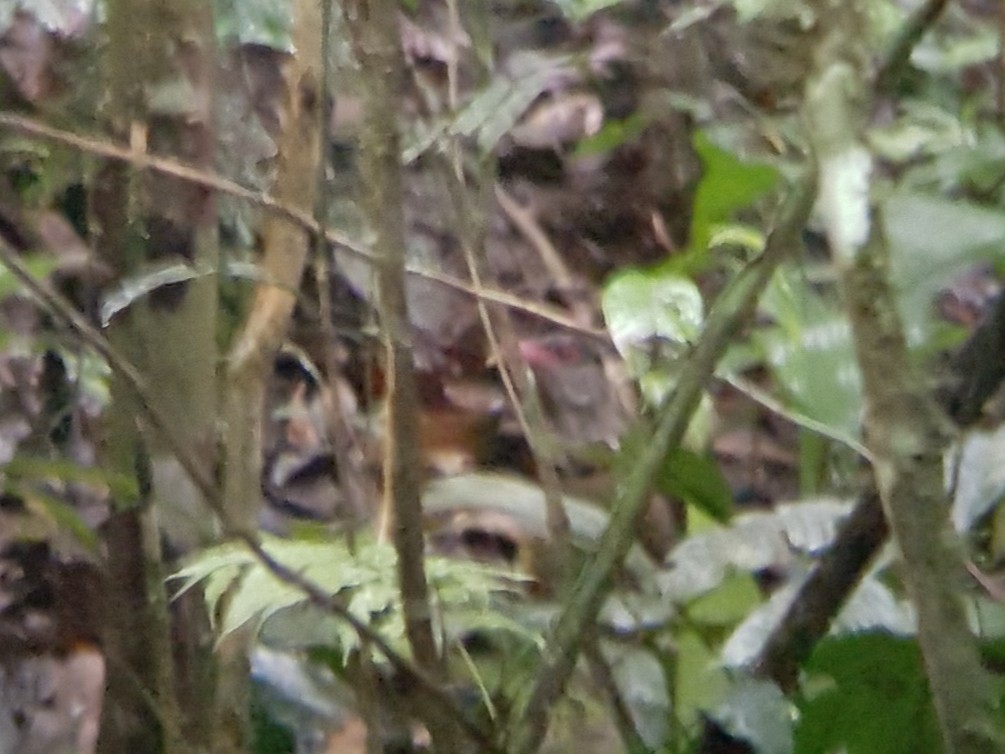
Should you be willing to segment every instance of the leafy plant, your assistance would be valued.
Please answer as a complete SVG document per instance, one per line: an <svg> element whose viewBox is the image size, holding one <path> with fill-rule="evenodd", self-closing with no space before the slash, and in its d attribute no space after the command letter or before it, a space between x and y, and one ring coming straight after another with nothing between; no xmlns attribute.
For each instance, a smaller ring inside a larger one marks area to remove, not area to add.
<svg viewBox="0 0 1005 754"><path fill-rule="evenodd" d="M172 577L180 582L179 595L200 583L211 614L216 616L216 629L221 638L246 625L286 647L328 646L337 648L346 656L361 647L361 639L349 625L313 605L299 587L283 582L244 547L234 544L207 549ZM343 602L348 611L384 636L393 647L404 651L404 628L395 569L395 550L388 544L360 540L352 547L340 540L326 542L268 539L262 544L269 555ZM518 592L519 577L474 563L457 561L435 556L427 559L427 568L441 628L452 641L474 631L509 631L526 640L534 637L505 613L505 600Z"/></svg>

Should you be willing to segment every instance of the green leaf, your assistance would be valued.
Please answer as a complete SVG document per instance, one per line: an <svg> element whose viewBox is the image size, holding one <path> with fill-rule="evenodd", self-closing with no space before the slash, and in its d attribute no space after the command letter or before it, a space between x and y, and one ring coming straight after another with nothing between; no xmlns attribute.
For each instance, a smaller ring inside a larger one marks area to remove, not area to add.
<svg viewBox="0 0 1005 754"><path fill-rule="evenodd" d="M56 532L68 532L84 547L89 551L98 552L99 541L97 535L73 506L65 501L54 495L35 489L20 488L15 484L12 489L24 499L29 510L41 513L45 517L53 522Z"/></svg>
<svg viewBox="0 0 1005 754"><path fill-rule="evenodd" d="M715 589L691 602L687 608L688 618L695 623L713 626L732 627L744 619L753 608L761 604L763 600L755 580L749 574L735 573L726 578Z"/></svg>
<svg viewBox="0 0 1005 754"><path fill-rule="evenodd" d="M874 573L865 577L849 598L834 622L833 631L853 633L867 631L885 631L895 635L906 636L913 635L916 629L916 620L913 605L905 598L898 598L890 588L880 580L880 575Z"/></svg>
<svg viewBox="0 0 1005 754"><path fill-rule="evenodd" d="M814 422L823 425L828 435L853 444L858 436L862 403L860 378L849 324L837 304L826 301L793 268L784 268L776 274L761 300L762 311L771 317L776 325L756 331L753 340L784 391L785 397L781 402L797 422L801 414L809 419L804 425L817 432Z"/></svg>
<svg viewBox="0 0 1005 754"><path fill-rule="evenodd" d="M512 81L501 78L491 83L484 99L479 96L461 113L454 129L461 133L460 126L465 115L473 115L478 125L471 132L477 136L478 144L483 153L490 153L502 137L513 128L535 100L539 97L562 63L552 60L547 66ZM501 97L490 90L498 84L502 87Z"/></svg>
<svg viewBox="0 0 1005 754"><path fill-rule="evenodd" d="M700 710L713 709L729 690L729 681L725 670L718 662L717 653L695 629L683 628L677 632L676 638L677 659L674 685L675 719L686 728L698 723Z"/></svg>
<svg viewBox="0 0 1005 754"><path fill-rule="evenodd" d="M683 448L676 448L667 457L656 479L656 487L667 497L678 497L700 509L719 522L727 522L732 514L733 506L732 492L724 478L717 462L707 454L699 454Z"/></svg>
<svg viewBox="0 0 1005 754"><path fill-rule="evenodd" d="M612 642L602 642L600 648L612 671L612 676L629 711L640 735L646 744L656 750L665 742L669 731L672 708L665 671L654 653L633 646Z"/></svg>
<svg viewBox="0 0 1005 754"><path fill-rule="evenodd" d="M695 137L695 147L704 165L704 174L695 195L689 251L692 256L702 256L707 252L715 227L731 221L736 211L749 206L775 186L778 179L777 171L768 165L760 163L747 163L714 145L705 134L699 132Z"/></svg>
<svg viewBox="0 0 1005 754"><path fill-rule="evenodd" d="M615 274L606 283L602 296L602 309L611 337L622 356L629 360L633 354L633 349L644 349L650 340L659 339L681 350L696 339L704 319L704 306L700 291L690 278L661 268L647 270L631 269Z"/></svg>
<svg viewBox="0 0 1005 754"><path fill-rule="evenodd" d="M220 617L216 628L222 637L249 623L277 646L293 649L321 646L340 648L345 654L360 645L355 631L336 615L317 608L300 588L280 580L243 546L228 544L204 551L171 578L181 581L180 593L202 582L206 601L212 614ZM396 572L395 551L389 544L357 541L352 551L345 542L291 541L266 538L261 545L273 558L332 596L339 596L350 613L382 634L391 644L404 650L404 629ZM525 639L533 633L506 616L505 606L496 599L513 591L513 577L484 566L434 557L427 560L426 567L437 613L454 630L446 635L454 640L476 627L507 630Z"/></svg>
<svg viewBox="0 0 1005 754"><path fill-rule="evenodd" d="M190 265L179 263L169 263L155 266L132 276L122 279L116 289L107 295L101 304L100 317L102 326L106 327L114 316L141 298L162 287L188 281L211 273L207 271L200 272Z"/></svg>
<svg viewBox="0 0 1005 754"><path fill-rule="evenodd" d="M567 57L549 58L528 53L521 57L521 71L512 78L497 76L459 111L452 121L440 119L432 123L418 123L405 140L402 155L403 162L408 165L446 136L476 139L480 150L486 154L492 151L504 135L514 128L534 101L542 94L558 72L569 64Z"/></svg>
<svg viewBox="0 0 1005 754"><path fill-rule="evenodd" d="M183 263L168 262L149 266L132 275L121 279L117 287L106 296L101 305L100 316L102 326L106 327L114 316L159 288L189 281L217 274L217 269L212 267L199 268ZM269 283L271 279L260 267L254 264L237 260L228 260L221 266L227 278L257 283Z"/></svg>
<svg viewBox="0 0 1005 754"><path fill-rule="evenodd" d="M807 573L798 564L788 566L789 582L775 591L767 602L750 612L736 628L723 646L722 661L728 668L747 668L755 662L769 636L773 633L795 599ZM852 594L834 622L834 630L847 632L873 630L883 630L902 635L912 634L915 628L913 611L909 603L899 601L887 587L872 575L865 578Z"/></svg>
<svg viewBox="0 0 1005 754"><path fill-rule="evenodd" d="M808 692L799 704L800 714L795 733L796 754L825 754L842 749L851 754L938 754L941 750L941 739L932 707L920 652L914 640L878 633L869 633L827 639L819 645L804 669L809 676L824 676L832 681L816 693Z"/></svg>
<svg viewBox="0 0 1005 754"><path fill-rule="evenodd" d="M597 133L585 137L579 141L573 154L574 158L579 158L603 154L617 148L639 135L646 126L647 120L643 114L636 113L623 120L607 120Z"/></svg>

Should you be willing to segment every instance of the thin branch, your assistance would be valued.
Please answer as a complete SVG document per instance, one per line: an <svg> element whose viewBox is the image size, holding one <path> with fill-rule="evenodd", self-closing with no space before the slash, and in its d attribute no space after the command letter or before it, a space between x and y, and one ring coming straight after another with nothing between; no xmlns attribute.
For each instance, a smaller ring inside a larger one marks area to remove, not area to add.
<svg viewBox="0 0 1005 754"><path fill-rule="evenodd" d="M841 527L831 545L820 558L808 579L803 583L782 619L772 632L754 664L754 675L772 680L788 693L796 687L800 667L829 629L834 616L860 581L862 575L888 537L888 530L879 494L872 490L863 495Z"/></svg>
<svg viewBox="0 0 1005 754"><path fill-rule="evenodd" d="M567 575L565 565L568 561L570 522L561 498L561 483L556 466L557 459L555 434L544 412L541 400L526 363L521 357L515 332L508 310L490 311L483 296L476 295L475 300L479 317L506 393L530 450L545 496L545 508L548 533L559 553L555 563L564 580ZM462 178L445 169L445 178L454 211L463 253L476 293L483 290L481 269L485 262L475 251L484 248L484 208L471 206ZM452 150L459 153L459 145L454 141Z"/></svg>
<svg viewBox="0 0 1005 754"><path fill-rule="evenodd" d="M365 245L333 229L321 226L312 213L287 204L266 193L253 190L213 173L189 166L174 159L153 156L148 153L119 146L104 140L82 136L47 125L35 119L7 112L0 112L0 126L17 132L67 145L87 154L127 163L139 170L148 170L177 178L248 203L285 218L313 235L321 235L329 243L372 264L378 262L373 252ZM576 322L556 307L529 301L501 290L485 288L479 291L470 283L443 273L407 265L407 274L440 284L471 296L479 296L560 326L599 339L607 339L603 330L586 327Z"/></svg>
<svg viewBox="0 0 1005 754"><path fill-rule="evenodd" d="M545 496L546 521L549 535L561 554L557 559L564 579L564 565L568 560L567 554L569 542L570 525L566 511L561 499L561 485L555 465L554 434L544 414L540 398L533 383L528 377L526 365L519 359L519 351L513 329L506 312L499 312L499 333L483 299L479 297L476 302L480 318L508 398L513 408L523 434L529 445ZM479 263L468 238L462 243L468 268L477 289L481 286Z"/></svg>
<svg viewBox="0 0 1005 754"><path fill-rule="evenodd" d="M877 75L876 91L883 92L892 88L903 74L909 64L912 53L925 34L938 20L948 5L948 0L927 0L925 4L916 9L897 36Z"/></svg>
<svg viewBox="0 0 1005 754"><path fill-rule="evenodd" d="M397 0L354 0L344 6L353 51L359 65L364 95L364 127L360 148L364 186L362 205L375 239L377 288L385 362L387 431L384 452L384 512L393 511L393 541L397 556L397 572L406 637L417 665L432 678L445 682L449 679L447 664L437 648L425 561L425 540L421 499L422 461L419 443L419 402L406 291L406 245L398 103L406 65L400 43ZM443 754L460 751L462 745L453 716L443 716L442 709L419 696L419 716L430 733L435 749Z"/></svg>
<svg viewBox="0 0 1005 754"><path fill-rule="evenodd" d="M104 359L111 370L120 376L137 401L145 421L161 436L169 450L177 456L180 465L193 481L209 508L219 519L225 537L242 543L269 572L281 581L301 591L313 605L346 621L361 638L379 649L398 673L420 685L444 711L454 717L468 736L489 752L498 751L490 736L467 718L450 693L403 657L380 635L319 586L276 560L265 550L256 533L233 522L224 508L219 488L197 456L179 441L166 418L150 398L150 390L134 366L111 346L99 331L90 324L64 297L52 290L49 285L36 279L22 262L13 248L0 236L0 262L47 310L68 327L89 347Z"/></svg>
<svg viewBox="0 0 1005 754"><path fill-rule="evenodd" d="M570 296L573 309L582 323L589 323L592 313L577 302L572 294L576 286L576 281L561 255L529 210L519 204L514 197L498 183L495 187L495 196L506 216L536 250L550 277L556 284L563 296Z"/></svg>

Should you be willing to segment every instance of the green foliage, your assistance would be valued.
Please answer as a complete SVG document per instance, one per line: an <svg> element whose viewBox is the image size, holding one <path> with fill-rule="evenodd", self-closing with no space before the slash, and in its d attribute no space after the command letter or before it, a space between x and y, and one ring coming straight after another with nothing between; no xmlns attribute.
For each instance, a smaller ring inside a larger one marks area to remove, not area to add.
<svg viewBox="0 0 1005 754"><path fill-rule="evenodd" d="M1005 426L989 431L971 431L961 438L958 452L949 454L948 463L952 464L950 478L955 479L952 516L954 524L959 531L969 531L994 507L1000 502L1005 494L1005 465L1000 462L1005 456Z"/></svg>
<svg viewBox="0 0 1005 754"><path fill-rule="evenodd" d="M659 339L679 352L686 348L697 336L704 318L704 306L701 295L693 281L685 276L658 268L650 270L630 269L614 274L605 287L602 303L605 319L613 341L630 365L635 355L633 347L644 348L651 340Z"/></svg>
<svg viewBox="0 0 1005 754"><path fill-rule="evenodd" d="M752 338L763 360L771 369L785 395L784 404L795 420L804 417L811 421L802 423L813 428L821 424L830 436L853 446L857 444L862 401L861 384L848 323L836 301L825 299L795 268L787 267L778 272L761 300L761 308L770 317L773 325L756 330Z"/></svg>
<svg viewBox="0 0 1005 754"><path fill-rule="evenodd" d="M84 160L79 152L63 145L45 143L11 132L0 132L0 168L17 192L18 198L26 208L46 210L59 204L67 189L79 183L84 171Z"/></svg>
<svg viewBox="0 0 1005 754"><path fill-rule="evenodd" d="M607 120L597 133L583 138L577 145L574 156L578 158L591 156L608 152L631 140L642 132L646 125L647 119L642 113L636 113L623 120Z"/></svg>
<svg viewBox="0 0 1005 754"><path fill-rule="evenodd" d="M796 754L825 754L842 749L850 754L938 754L941 750L940 739L919 649L913 640L882 633L868 633L830 638L820 644L805 667L808 677L803 695L798 704L800 714L795 733Z"/></svg>
<svg viewBox="0 0 1005 754"><path fill-rule="evenodd" d="M293 754L296 750L296 739L290 727L277 722L270 716L268 707L257 699L253 698L250 712L251 732L254 754Z"/></svg>
<svg viewBox="0 0 1005 754"><path fill-rule="evenodd" d="M695 196L688 253L684 257L690 262L703 260L710 246L710 242L718 227L733 219L736 212L747 207L774 188L778 180L778 171L766 164L745 162L713 144L706 135L699 132L695 137L695 148L704 165L704 174Z"/></svg>
<svg viewBox="0 0 1005 754"><path fill-rule="evenodd" d="M657 488L664 494L671 498L679 498L701 510L719 522L725 522L730 518L733 508L733 495L718 465L712 457L682 448L676 448L669 454L656 481Z"/></svg>
<svg viewBox="0 0 1005 754"><path fill-rule="evenodd" d="M172 577L181 582L181 592L201 583L211 615L216 616L216 630L222 637L249 623L272 640L289 647L332 646L347 654L360 646L360 637L345 622L313 605L300 588L280 580L245 547L235 544L227 544L204 551ZM380 633L398 650L405 651L403 622L395 568L395 551L390 545L371 542L357 542L354 550L343 541L322 542L267 539L262 544L272 557L341 601L347 611ZM507 630L527 638L527 632L495 607L495 598L513 593L515 586L512 575L477 564L432 557L426 559L427 574L441 626L453 637L473 630L492 631Z"/></svg>
<svg viewBox="0 0 1005 754"><path fill-rule="evenodd" d="M612 671L612 677L643 741L655 750L666 741L670 729L672 708L665 677L665 670L654 653L637 647L620 645L610 642L600 644L603 655Z"/></svg>
<svg viewBox="0 0 1005 754"><path fill-rule="evenodd" d="M689 346L697 336L704 318L704 306L700 292L693 280L664 266L650 269L631 268L613 275L606 284L602 296L602 309L612 340L627 364L630 374L638 381L648 405L659 405L675 383L680 358L686 355Z"/></svg>

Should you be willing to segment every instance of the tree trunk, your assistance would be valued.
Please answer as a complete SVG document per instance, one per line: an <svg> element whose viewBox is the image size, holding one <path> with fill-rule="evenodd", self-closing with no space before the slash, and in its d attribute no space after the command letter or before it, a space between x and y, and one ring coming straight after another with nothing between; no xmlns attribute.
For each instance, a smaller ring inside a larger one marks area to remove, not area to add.
<svg viewBox="0 0 1005 754"><path fill-rule="evenodd" d="M162 547L165 541L171 554L180 553L213 535L212 519L194 486L163 439L138 423L139 408L129 387L114 377L103 452L110 468L140 476L144 507L120 510L105 529L112 609L109 629L109 691L101 738L101 752L182 751L204 744L212 727L204 702L211 681L210 642L204 610L194 598L169 615ZM128 140L133 149L172 156L201 168L213 167L213 140L211 87L214 45L211 8L198 0L113 0L107 4L106 93L105 123L116 141ZM148 390L147 398L171 424L173 435L211 467L215 445L217 280L214 275L203 275L190 282L159 288L116 315L108 330L111 343L140 370ZM95 245L121 281L155 265L188 264L203 270L217 269L215 201L206 189L163 175L141 174L122 164L106 164L99 169L90 201Z"/></svg>

